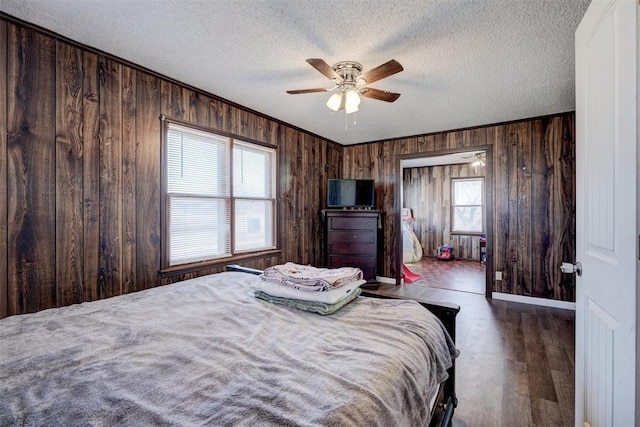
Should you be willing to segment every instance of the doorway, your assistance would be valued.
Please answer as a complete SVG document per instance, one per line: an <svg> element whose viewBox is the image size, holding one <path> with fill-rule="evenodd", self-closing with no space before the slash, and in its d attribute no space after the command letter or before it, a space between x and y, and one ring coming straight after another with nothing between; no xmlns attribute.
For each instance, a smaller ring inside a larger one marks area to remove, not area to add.
<svg viewBox="0 0 640 427"><path fill-rule="evenodd" d="M492 223L492 146L480 146L460 149L398 156L398 171L396 193L398 220L397 252L399 277L397 283L404 277L407 284L414 273L421 276L410 282L424 286L484 294L490 298L492 291Z"/></svg>

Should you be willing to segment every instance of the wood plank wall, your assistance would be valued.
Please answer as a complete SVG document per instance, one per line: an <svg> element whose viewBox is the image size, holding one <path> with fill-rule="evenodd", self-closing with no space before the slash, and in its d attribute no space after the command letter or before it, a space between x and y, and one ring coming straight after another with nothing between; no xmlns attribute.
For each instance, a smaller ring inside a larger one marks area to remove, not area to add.
<svg viewBox="0 0 640 427"><path fill-rule="evenodd" d="M0 317L88 301L140 290L222 270L217 268L160 279L160 114L277 146L279 161L279 222L282 229L279 255L249 260L242 264L261 269L285 260L308 264L321 263L319 213L326 198L326 181L341 174L342 147L256 113L156 75L119 60L2 17L0 21L0 127L0 175L8 178L0 180Z"/></svg>
<svg viewBox="0 0 640 427"><path fill-rule="evenodd" d="M575 259L575 117L573 113L509 123L344 147L343 178L376 179L376 208L385 211L383 276L396 277L396 240L400 231L396 229L396 220L400 212L395 211L397 155L416 153L432 153L437 151L488 145L493 145L493 175L486 178L493 180L494 253L493 270L504 272L504 280L492 283L493 291L575 302L575 286L573 277L559 274L559 266L562 261Z"/></svg>
<svg viewBox="0 0 640 427"><path fill-rule="evenodd" d="M458 164L456 165L441 165L426 167L403 169L403 207L411 208L414 216L413 227L415 233L422 245L424 256L435 257L439 246L446 243L454 247L455 259L462 259L479 260L479 246L480 236L476 235L456 234L451 234L451 178L480 177L485 177L485 167L474 167L469 164Z"/></svg>

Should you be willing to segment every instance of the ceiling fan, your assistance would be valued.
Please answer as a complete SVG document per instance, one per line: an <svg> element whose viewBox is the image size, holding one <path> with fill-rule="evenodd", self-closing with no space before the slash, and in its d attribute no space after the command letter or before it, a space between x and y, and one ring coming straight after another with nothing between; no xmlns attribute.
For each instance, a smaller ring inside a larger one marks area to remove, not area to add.
<svg viewBox="0 0 640 427"><path fill-rule="evenodd" d="M403 67L395 60L391 60L379 66L368 71L362 72L362 65L353 61L342 61L331 66L322 59L313 58L305 60L335 84L330 88L318 88L295 90L287 90L288 94L298 94L336 91L327 102L327 107L333 111L345 110L349 114L357 111L360 103L360 96L389 102L393 102L399 98L400 93L389 92L367 87L367 85L402 71Z"/></svg>

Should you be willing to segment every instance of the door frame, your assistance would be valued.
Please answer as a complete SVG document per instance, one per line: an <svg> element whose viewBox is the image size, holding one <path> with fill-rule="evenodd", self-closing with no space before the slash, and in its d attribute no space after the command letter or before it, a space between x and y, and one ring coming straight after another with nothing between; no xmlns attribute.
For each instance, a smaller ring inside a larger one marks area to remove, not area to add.
<svg viewBox="0 0 640 427"><path fill-rule="evenodd" d="M493 230L493 196L494 192L493 187L494 178L493 173L493 145L481 145L471 147L404 154L396 156L396 170L398 171L396 179L394 207L396 219L395 223L396 235L395 243L396 245L396 285L402 284L402 267L403 263L402 238L402 219L403 179L403 171L402 162L409 159L422 158L439 157L452 154L485 151L486 155L485 176L485 209L486 239L485 286L485 297L491 300L494 287L493 279L494 275L493 248L494 235Z"/></svg>

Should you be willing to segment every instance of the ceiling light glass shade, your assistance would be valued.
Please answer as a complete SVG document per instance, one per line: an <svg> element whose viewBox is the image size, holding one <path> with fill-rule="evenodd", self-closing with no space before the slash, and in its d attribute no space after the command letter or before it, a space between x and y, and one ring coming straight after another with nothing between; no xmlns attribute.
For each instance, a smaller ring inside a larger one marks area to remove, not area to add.
<svg viewBox="0 0 640 427"><path fill-rule="evenodd" d="M349 114L358 111L358 107L361 101L357 91L353 89L351 89L346 92L345 99L346 97L345 104L345 110L347 114Z"/></svg>
<svg viewBox="0 0 640 427"><path fill-rule="evenodd" d="M339 93L334 93L329 99L326 104L329 109L333 111L338 111L340 108L342 101L342 94L338 92Z"/></svg>
<svg viewBox="0 0 640 427"><path fill-rule="evenodd" d="M351 105L349 107L345 106L345 110L346 114L349 114L357 112L359 110L357 105Z"/></svg>

